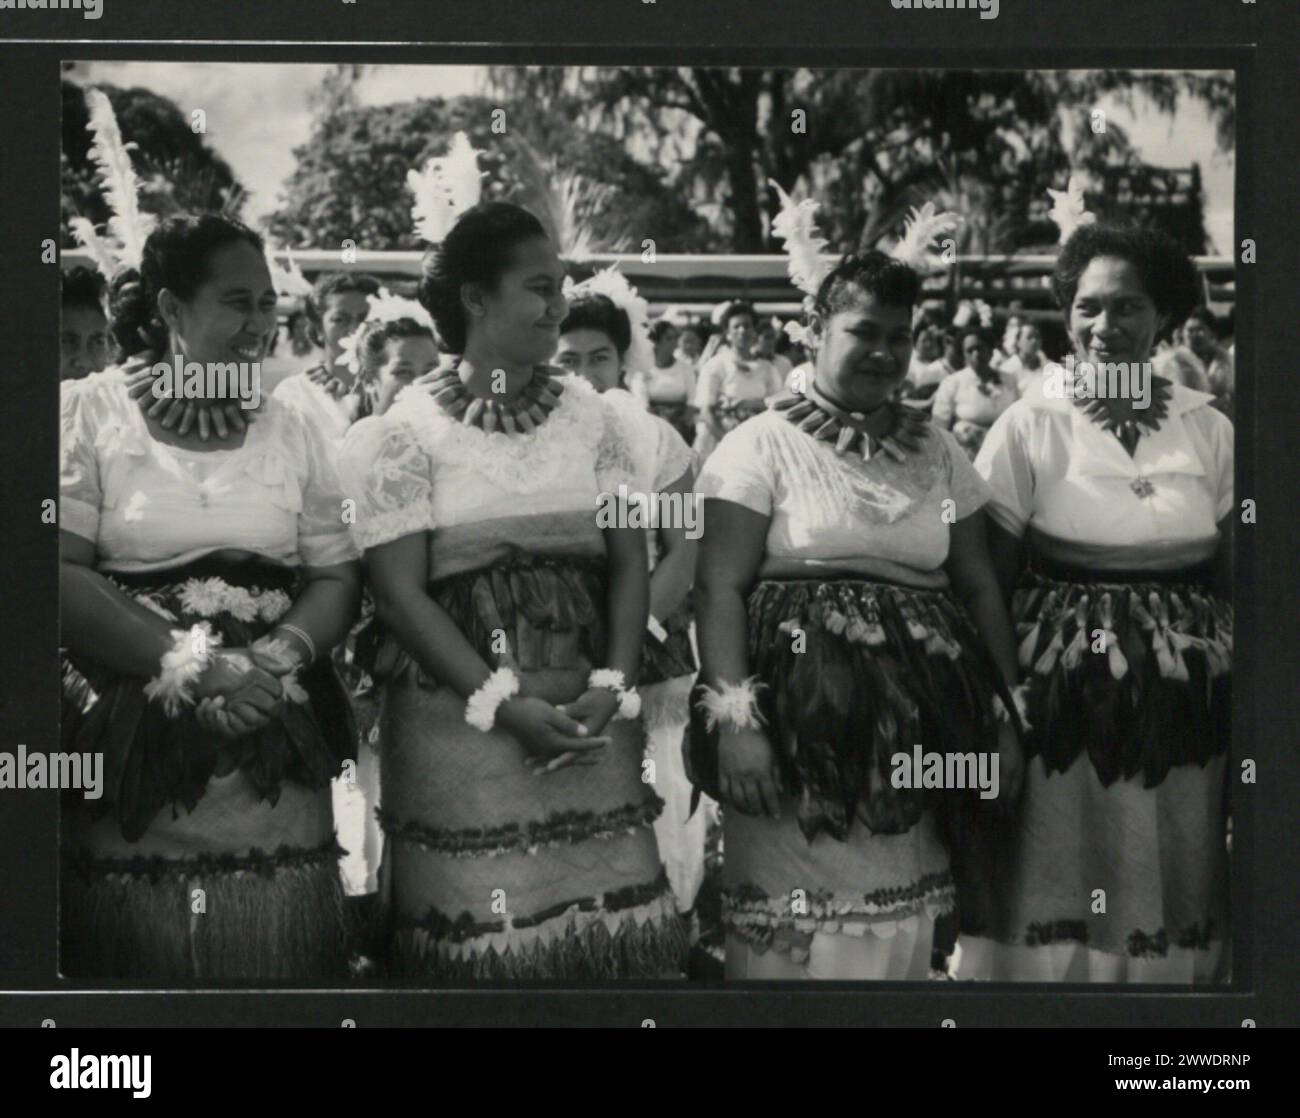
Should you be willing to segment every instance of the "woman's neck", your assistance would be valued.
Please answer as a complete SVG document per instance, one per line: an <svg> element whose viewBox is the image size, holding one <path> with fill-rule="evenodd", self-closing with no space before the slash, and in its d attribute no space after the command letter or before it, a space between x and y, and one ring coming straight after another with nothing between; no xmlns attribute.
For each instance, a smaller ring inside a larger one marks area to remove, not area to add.
<svg viewBox="0 0 1300 1118"><path fill-rule="evenodd" d="M458 366L460 379L471 396L484 399L493 399L504 402L513 400L528 386L534 375L535 366L508 362L490 354L467 351L460 359Z"/></svg>
<svg viewBox="0 0 1300 1118"><path fill-rule="evenodd" d="M665 358L656 353L655 358L655 366L659 369L667 369L672 367L676 362L676 354L670 354Z"/></svg>
<svg viewBox="0 0 1300 1118"><path fill-rule="evenodd" d="M888 397L869 408L855 406L844 400L815 380L812 385L814 398L820 398L846 414L856 427L871 434L875 434L884 427L892 424L892 417L887 406L889 402Z"/></svg>

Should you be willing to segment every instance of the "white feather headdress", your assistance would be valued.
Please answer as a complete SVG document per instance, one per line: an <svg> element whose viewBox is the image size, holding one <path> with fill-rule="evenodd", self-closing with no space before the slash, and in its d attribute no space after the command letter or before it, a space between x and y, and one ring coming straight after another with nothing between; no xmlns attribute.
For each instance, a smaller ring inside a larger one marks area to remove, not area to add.
<svg viewBox="0 0 1300 1118"><path fill-rule="evenodd" d="M787 269L792 282L809 297L815 295L822 281L834 267L833 261L824 260L822 254L828 243L815 226L815 216L819 206L813 199L804 199L797 203L773 180L768 180L780 199L781 209L772 222L772 234L782 240L788 258Z"/></svg>
<svg viewBox="0 0 1300 1118"><path fill-rule="evenodd" d="M89 152L99 168L100 182L111 213L107 228L120 247L115 255L124 267L138 268L142 258L145 240L156 225L156 217L141 211L138 202L139 182L132 167L129 146L124 143L109 99L101 90L91 89L86 92L90 115L88 128L96 138Z"/></svg>
<svg viewBox="0 0 1300 1118"><path fill-rule="evenodd" d="M437 338L435 326L427 310L419 302L392 294L387 288L381 287L377 295L366 296L369 308L365 321L350 335L339 344L347 366L355 376L360 373L360 357L356 349L363 333L370 324L378 322L392 322L401 319L409 319L426 328Z"/></svg>
<svg viewBox="0 0 1300 1118"><path fill-rule="evenodd" d="M304 275L294 259L291 249L284 249L285 265L281 266L276 259L277 250L268 239L265 243L264 251L273 286L279 296L308 297L313 289L311 282Z"/></svg>
<svg viewBox="0 0 1300 1118"><path fill-rule="evenodd" d="M956 231L962 220L960 215L952 211L939 212L933 202L926 202L920 207L911 209L902 237L890 252L891 257L910 266L922 276L946 269L949 262L939 253L933 251L932 247L936 239Z"/></svg>
<svg viewBox="0 0 1300 1118"><path fill-rule="evenodd" d="M1065 192L1048 189L1048 193L1054 204L1048 216L1057 226L1060 232L1059 243L1063 245L1074 231L1081 226L1095 222L1097 217L1087 210L1082 180L1078 176L1071 174Z"/></svg>
<svg viewBox="0 0 1300 1118"><path fill-rule="evenodd" d="M482 193L482 174L478 167L478 151L473 148L465 132L459 131L453 137L446 156L428 159L421 170L409 170L406 183L414 196L412 215L417 234L431 245L441 243L460 214L478 203Z"/></svg>
<svg viewBox="0 0 1300 1118"><path fill-rule="evenodd" d="M89 119L87 127L94 137L89 153L97 168L99 184L110 213L107 229L108 237L101 237L90 221L84 218L71 218L70 227L79 244L87 248L100 271L109 279L121 268L139 268L145 242L156 223L156 218L140 210L138 201L139 183L131 163L130 151L136 145L124 143L109 97L100 90L91 88L86 91Z"/></svg>
<svg viewBox="0 0 1300 1118"><path fill-rule="evenodd" d="M631 342L623 360L627 373L650 373L653 368L653 348L648 333L649 303L617 268L616 264L596 272L586 280L575 284L570 277L566 277L563 290L566 299L572 300L584 295L604 295L627 314L631 330Z"/></svg>

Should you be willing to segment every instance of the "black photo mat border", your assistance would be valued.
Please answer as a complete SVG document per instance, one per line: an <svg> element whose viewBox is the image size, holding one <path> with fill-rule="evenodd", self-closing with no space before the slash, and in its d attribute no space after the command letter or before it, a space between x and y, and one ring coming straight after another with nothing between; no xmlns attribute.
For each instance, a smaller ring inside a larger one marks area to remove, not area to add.
<svg viewBox="0 0 1300 1118"><path fill-rule="evenodd" d="M416 14L398 4L343 4L285 0L238 13L239 44L175 41L229 35L233 25L225 5L176 3L106 0L103 20L82 22L78 13L0 13L0 35L31 36L24 42L0 39L0 307L8 406L0 410L6 537L0 655L4 733L0 749L58 749L57 528L41 521L41 502L57 496L58 390L50 369L58 328L58 266L40 263L42 239L59 235L60 61L75 60L475 64L786 65L845 67L1225 69L1236 72L1236 241L1255 239L1259 262L1236 266L1239 381L1236 428L1237 499L1256 499L1259 523L1236 532L1233 772L1246 757L1257 762L1258 784L1233 783L1233 979L1230 987L1207 989L1036 984L657 983L420 987L394 982L375 987L132 989L117 984L75 985L57 976L57 792L7 793L0 803L0 1025L205 1025L472 1024L703 1025L830 1024L934 1027L948 1017L960 1026L1239 1027L1249 1018L1262 1028L1298 1022L1296 899L1300 862L1294 839L1300 755L1297 750L1294 539L1284 520L1298 471L1291 434L1300 415L1283 379L1300 348L1296 285L1294 106L1300 103L1295 30L1283 6L1203 0L1136 5L1124 0L1002 0L999 20L980 22L973 12L895 13L885 0L800 5L798 26L788 25L790 6L711 0L710 6L616 0L593 3L423 5ZM412 45L436 32L458 43ZM318 35L366 43L297 42Z"/></svg>

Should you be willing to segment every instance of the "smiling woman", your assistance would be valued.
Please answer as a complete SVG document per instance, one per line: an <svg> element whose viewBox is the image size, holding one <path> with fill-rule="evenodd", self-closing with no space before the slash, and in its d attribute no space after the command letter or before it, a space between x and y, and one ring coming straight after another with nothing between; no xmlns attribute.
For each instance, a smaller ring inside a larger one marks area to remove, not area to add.
<svg viewBox="0 0 1300 1118"><path fill-rule="evenodd" d="M1154 377L1147 402L1127 396L1069 399L1045 391L1043 377L993 425L975 465L993 489L991 545L1021 636L1020 667L1027 679L1031 732L1022 819L1000 850L990 845L988 857L1011 871L990 876L993 902L977 937L963 939L962 971L970 976L1014 980L1204 983L1223 982L1229 974L1226 831L1233 614L1229 594L1233 493L1233 429L1209 395ZM1196 275L1186 255L1166 237L1148 230L1089 223L1066 240L1053 280L1077 361L1132 366L1148 363L1156 337L1186 316L1197 295Z"/></svg>
<svg viewBox="0 0 1300 1118"><path fill-rule="evenodd" d="M624 978L678 975L685 945L651 826L662 805L639 776L643 739L635 683L647 621L648 579L644 530L596 526L597 495L636 487L636 464L621 416L584 381L548 366L566 310L561 262L536 217L508 203L485 203L468 209L426 259L418 293L456 364L405 391L385 414L358 421L344 439L343 466L358 507L353 536L364 551L376 608L376 629L363 641L384 697L380 726L382 819L387 837L379 891L392 919L391 963L403 975L440 978Z"/></svg>
<svg viewBox="0 0 1300 1118"><path fill-rule="evenodd" d="M907 263L874 252L846 257L819 285L808 320L815 375L805 394L788 394L726 436L703 469L698 489L707 500L696 586L702 685L691 715L691 771L696 784L725 803L724 911L728 978L908 979L928 976L935 919L969 898L958 896L953 860L962 850L963 820L980 805L969 792L901 790L890 781L892 756L921 742L935 751L957 750L1000 764L1001 794L1012 799L1018 781L1019 749L1008 712L1015 665L1011 630L985 549L982 512L988 491L951 435L925 424L892 399L910 367L912 310L921 279Z"/></svg>
<svg viewBox="0 0 1300 1118"><path fill-rule="evenodd" d="M252 423L225 428L221 398L201 398L199 430L190 430L179 400L153 400L151 365L168 353L193 364L258 358L274 320L274 297L258 237L235 221L209 215L167 219L145 242L141 266L114 281L112 328L128 364L63 385L61 447L61 638L64 645L62 729L65 741L104 755L107 794L93 803L70 800L63 814L62 963L70 975L155 980L334 978L346 972L347 942L328 784L354 746L351 713L327 658L357 610L360 569L339 514L342 499L329 448L296 414L268 399ZM208 415L224 447L205 443ZM137 403L129 387L133 371L143 390Z"/></svg>

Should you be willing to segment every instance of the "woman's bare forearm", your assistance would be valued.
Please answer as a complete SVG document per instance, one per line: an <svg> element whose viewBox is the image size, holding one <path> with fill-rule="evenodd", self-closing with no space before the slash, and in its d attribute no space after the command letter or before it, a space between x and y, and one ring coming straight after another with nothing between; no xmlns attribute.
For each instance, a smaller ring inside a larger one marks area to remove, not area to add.
<svg viewBox="0 0 1300 1118"><path fill-rule="evenodd" d="M987 547L997 583L1005 602L1010 602L1022 570L1024 549L1022 540L999 526L996 522L989 518L987 524Z"/></svg>
<svg viewBox="0 0 1300 1118"><path fill-rule="evenodd" d="M163 655L171 649L174 639L171 634L174 624L137 603L89 566L63 561L60 565L60 642L73 653L96 661L128 675L150 678L158 674Z"/></svg>
<svg viewBox="0 0 1300 1118"><path fill-rule="evenodd" d="M381 588L378 584L372 584L377 618L393 638L427 672L453 688L463 697L471 696L487 679L493 670L473 647L446 611L429 597L424 589L405 586Z"/></svg>
<svg viewBox="0 0 1300 1118"><path fill-rule="evenodd" d="M745 597L735 585L713 579L706 575L696 583L695 608L701 666L700 681L715 687L720 682L735 684L749 677L750 672L747 643L747 611Z"/></svg>
<svg viewBox="0 0 1300 1118"><path fill-rule="evenodd" d="M289 611L277 624L281 626L293 626L307 632L319 657L324 657L346 637L360 610L361 594L360 564L355 562L310 569L304 589Z"/></svg>
<svg viewBox="0 0 1300 1118"><path fill-rule="evenodd" d="M630 686L638 674L649 613L649 573L644 528L610 528L604 530L608 554L608 646L606 667L621 671Z"/></svg>
<svg viewBox="0 0 1300 1118"><path fill-rule="evenodd" d="M661 622L674 613L685 601L693 581L696 554L694 542L683 538L662 556L650 578L650 614Z"/></svg>

